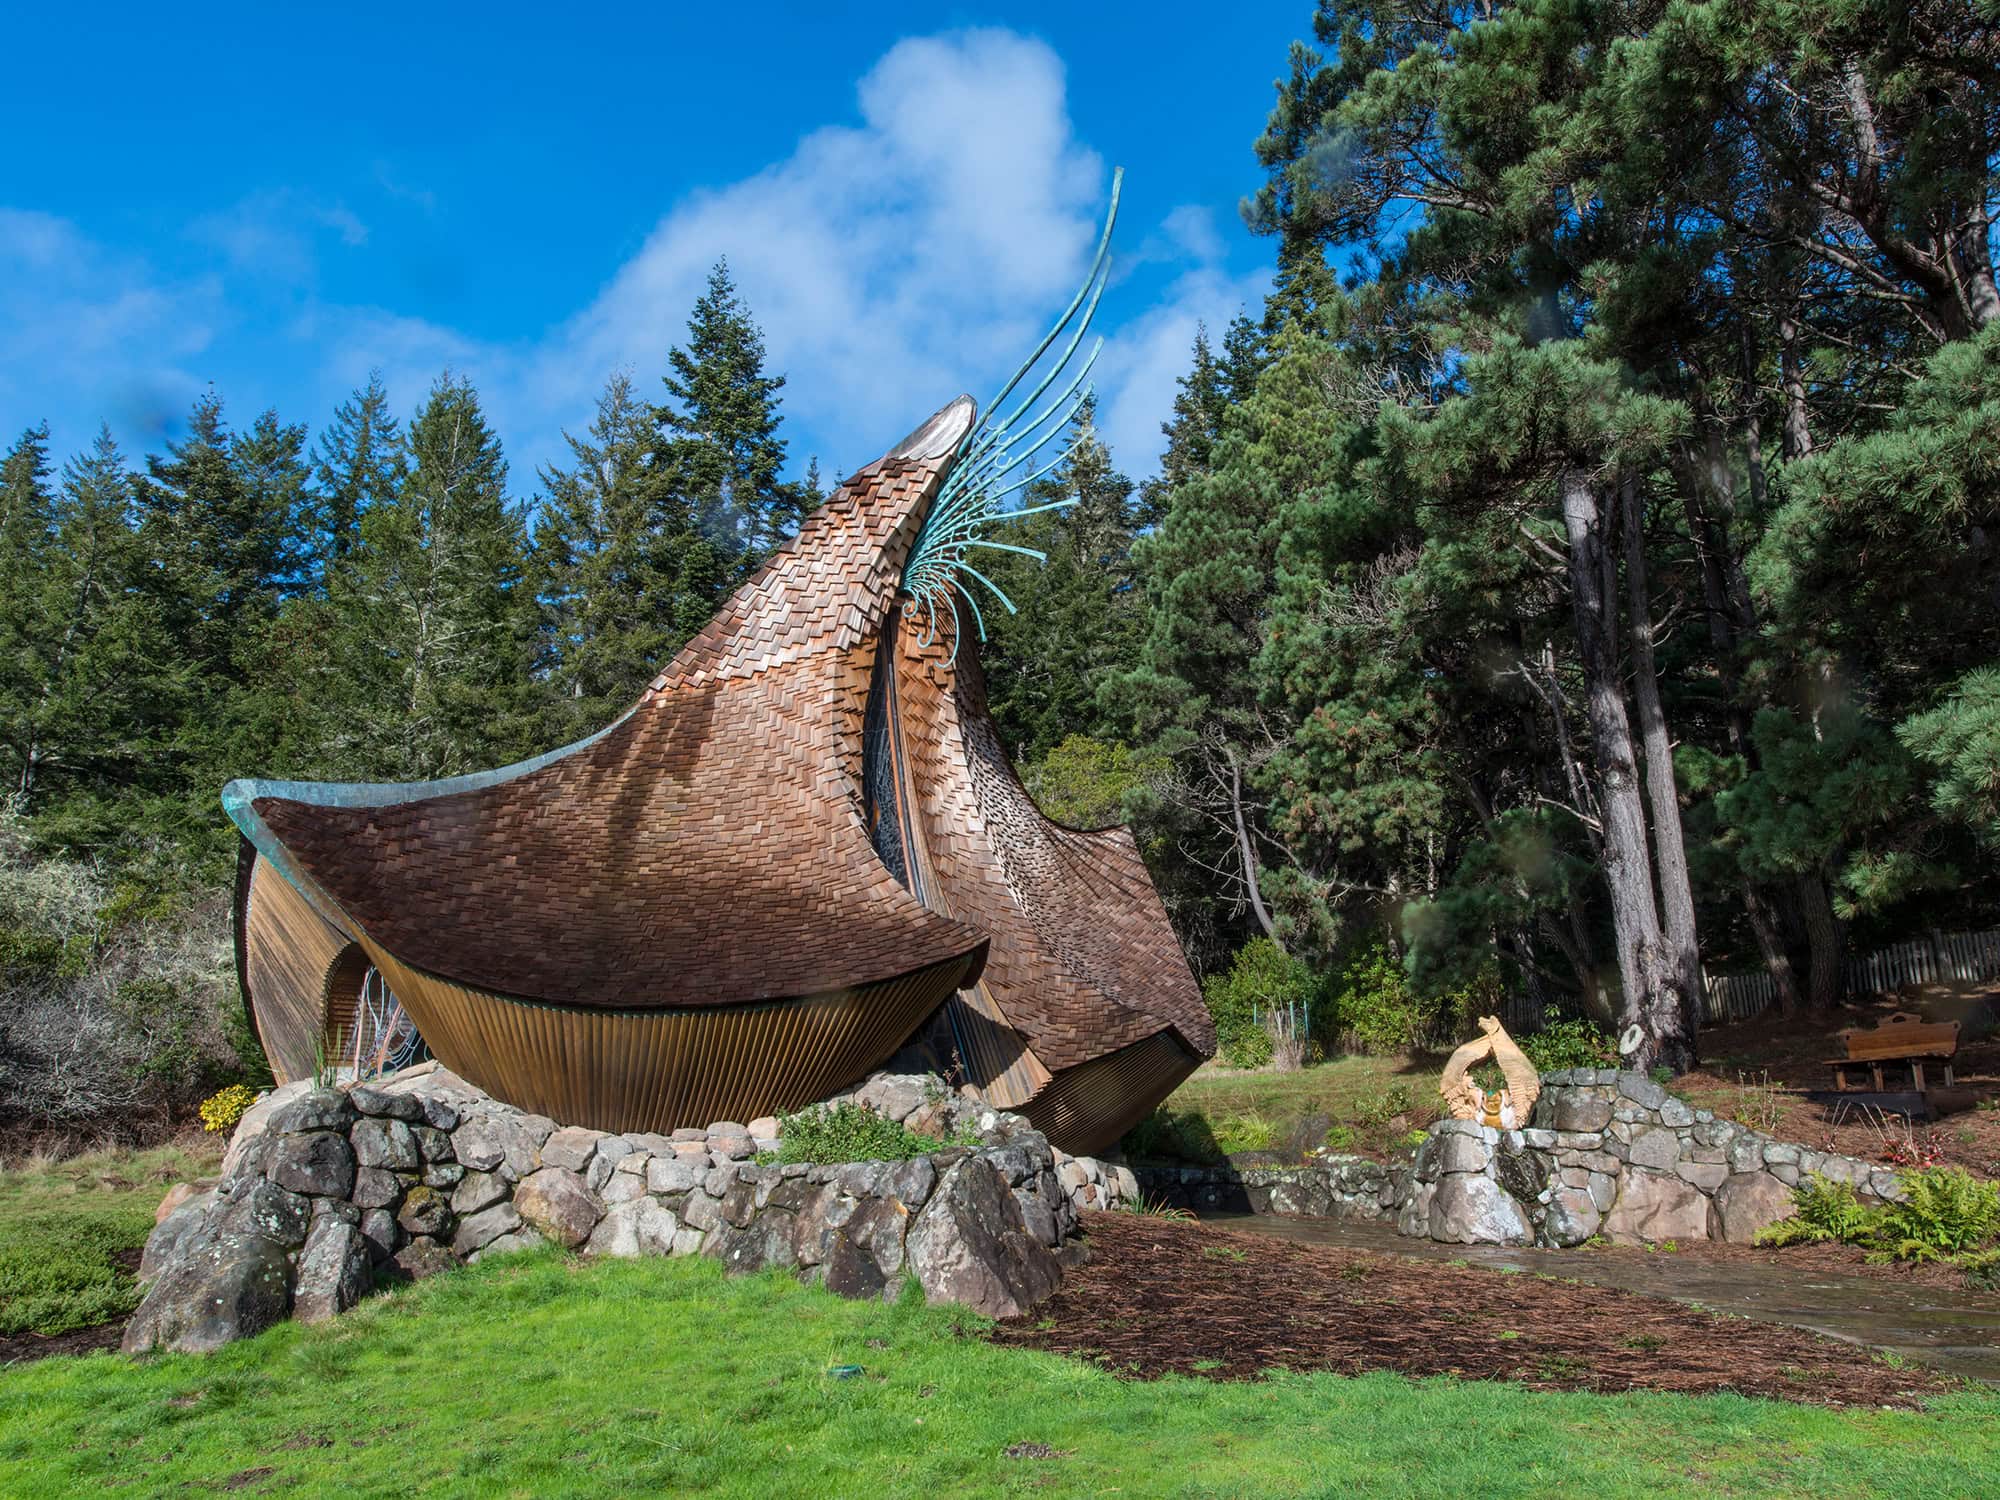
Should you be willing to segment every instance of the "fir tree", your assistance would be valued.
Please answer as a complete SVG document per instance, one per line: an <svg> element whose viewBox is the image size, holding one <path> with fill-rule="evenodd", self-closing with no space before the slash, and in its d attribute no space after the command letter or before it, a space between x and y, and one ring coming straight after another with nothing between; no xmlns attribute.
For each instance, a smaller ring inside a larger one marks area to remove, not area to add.
<svg viewBox="0 0 2000 1500"><path fill-rule="evenodd" d="M42 690L41 654L45 633L43 585L55 541L54 502L49 490L48 426L44 422L25 431L0 461L0 740L9 762L4 792L25 802L32 792L41 753L35 723Z"/></svg>
<svg viewBox="0 0 2000 1500"><path fill-rule="evenodd" d="M392 503L374 506L361 520L361 544L330 598L341 641L336 654L344 669L337 738L327 756L355 773L383 779L420 780L501 763L526 749L535 612L526 563L527 539L522 511L505 496L507 465L470 382L446 372L409 426L411 472Z"/></svg>
<svg viewBox="0 0 2000 1500"><path fill-rule="evenodd" d="M371 372L367 384L338 406L334 418L320 436L314 450L315 546L320 577L343 565L358 544L361 519L373 508L393 502L406 474L406 453L400 426L390 409L379 372Z"/></svg>
<svg viewBox="0 0 2000 1500"><path fill-rule="evenodd" d="M1066 464L1028 492L1030 506L1074 501L1069 507L994 528L994 540L1044 551L1046 562L1006 552L980 553L977 563L1017 605L1017 613L1007 613L976 579L965 586L978 592L988 631L989 703L1003 740L1017 759L1040 758L1073 733L1097 737L1111 728L1096 699L1106 677L1129 665L1136 645L1137 619L1129 584L1129 553L1134 533L1133 483L1113 468L1110 452L1096 432L1094 401L1086 400L1079 408L1063 441L1071 450Z"/></svg>
<svg viewBox="0 0 2000 1500"><path fill-rule="evenodd" d="M51 843L99 849L126 841L143 829L177 822L183 789L164 745L187 711L191 671L161 647L162 623L156 602L141 586L148 567L130 522L131 488L120 451L106 428L89 452L66 463L50 519L53 535L25 617L17 653L29 691L7 697L8 744L17 748L17 791L43 837Z"/></svg>
<svg viewBox="0 0 2000 1500"><path fill-rule="evenodd" d="M726 556L699 533L691 507L670 489L649 459L652 415L636 398L629 378L621 373L608 382L586 438L565 434L573 460L568 466L543 471L546 499L533 539L545 615L545 672L558 722L556 737L568 739L599 727L632 702L665 662L712 614L729 571Z"/></svg>
<svg viewBox="0 0 2000 1500"><path fill-rule="evenodd" d="M778 435L783 375L766 375L763 336L739 297L725 261L718 261L690 317L688 346L670 351L670 372L663 379L672 403L655 408L654 460L669 491L709 517L706 528L713 542L724 544L733 532L748 561L759 560L794 531L803 512L800 492L780 480L786 445Z"/></svg>

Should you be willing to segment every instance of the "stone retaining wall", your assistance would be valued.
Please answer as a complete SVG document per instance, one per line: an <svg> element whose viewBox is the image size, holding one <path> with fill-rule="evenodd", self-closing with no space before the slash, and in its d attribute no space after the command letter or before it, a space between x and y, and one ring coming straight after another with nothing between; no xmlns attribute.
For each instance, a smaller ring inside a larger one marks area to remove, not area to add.
<svg viewBox="0 0 2000 1500"><path fill-rule="evenodd" d="M1881 1202L1901 1196L1894 1172L1871 1163L1780 1141L1689 1105L1641 1074L1579 1068L1546 1074L1529 1129L1502 1132L1467 1121L1446 1121L1435 1127L1408 1165L1387 1166L1365 1158L1328 1155L1302 1167L1140 1167L1137 1184L1148 1197L1194 1210L1394 1220L1401 1233L1451 1243L1533 1243L1571 1247L1599 1234L1618 1244L1713 1239L1747 1244L1762 1228L1792 1212L1794 1186L1813 1174L1852 1185L1865 1202Z"/></svg>
<svg viewBox="0 0 2000 1500"><path fill-rule="evenodd" d="M932 1301L959 1302L996 1317L1027 1311L1054 1291L1078 1224L1072 1196L1107 1206L1124 1190L1114 1168L1058 1155L1024 1119L949 1093L933 1080L882 1075L846 1095L922 1133L975 1141L902 1162L760 1165L754 1157L778 1144L775 1119L650 1135L615 1135L569 1126L507 1106L433 1063L347 1092L296 1083L264 1097L238 1124L217 1185L165 1212L146 1248L140 1280L149 1287L125 1334L125 1349L212 1349L290 1316L317 1321L346 1309L380 1279L417 1278L490 1255L551 1242L599 1256L708 1254L733 1271L788 1267L846 1296L893 1296L911 1273Z"/></svg>

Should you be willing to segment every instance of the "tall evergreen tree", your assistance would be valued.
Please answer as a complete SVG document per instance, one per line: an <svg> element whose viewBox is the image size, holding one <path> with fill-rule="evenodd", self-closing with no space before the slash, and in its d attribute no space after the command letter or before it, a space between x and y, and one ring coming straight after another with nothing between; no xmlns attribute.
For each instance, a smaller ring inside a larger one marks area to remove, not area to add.
<svg viewBox="0 0 2000 1500"><path fill-rule="evenodd" d="M26 429L0 461L0 733L10 765L4 786L7 794L25 801L32 792L40 754L33 722L41 693L39 649L43 632L42 587L55 539L54 502L49 490L48 426L44 423Z"/></svg>
<svg viewBox="0 0 2000 1500"><path fill-rule="evenodd" d="M9 676L0 713L11 758L10 781L43 837L54 843L102 850L161 822L152 809L164 801L171 821L183 790L162 747L186 713L190 668L160 647L163 631L157 604L142 586L148 566L131 526L129 478L109 429L101 431L91 451L66 463L49 519L52 534L32 587L18 595L20 612L8 612L12 638L3 658L18 665L19 677Z"/></svg>
<svg viewBox="0 0 2000 1500"><path fill-rule="evenodd" d="M670 656L710 618L730 572L730 556L701 534L693 510L649 460L653 414L637 399L629 377L621 373L610 378L586 437L567 435L571 464L542 472L546 500L534 534L535 564L545 612L545 673L562 739L590 731L630 704Z"/></svg>
<svg viewBox="0 0 2000 1500"><path fill-rule="evenodd" d="M342 643L336 654L345 670L344 697L328 758L344 769L382 779L421 780L503 762L527 750L536 610L527 577L527 539L523 511L506 496L507 465L471 383L448 372L440 377L409 427L410 474L392 503L375 506L361 519L361 545L329 597Z"/></svg>
<svg viewBox="0 0 2000 1500"><path fill-rule="evenodd" d="M725 261L717 261L690 317L688 346L669 351L670 372L663 378L671 401L655 409L654 459L670 492L708 514L710 538L720 544L733 532L748 562L762 558L795 530L803 512L800 492L780 479L787 445L778 434L783 375L766 375L763 336L739 297Z"/></svg>
<svg viewBox="0 0 2000 1500"><path fill-rule="evenodd" d="M314 542L320 576L343 565L358 543L361 520L373 507L393 503L406 474L406 451L399 423L389 408L387 394L379 372L371 372L367 383L338 407L331 423L322 432L314 448L313 474L316 505Z"/></svg>

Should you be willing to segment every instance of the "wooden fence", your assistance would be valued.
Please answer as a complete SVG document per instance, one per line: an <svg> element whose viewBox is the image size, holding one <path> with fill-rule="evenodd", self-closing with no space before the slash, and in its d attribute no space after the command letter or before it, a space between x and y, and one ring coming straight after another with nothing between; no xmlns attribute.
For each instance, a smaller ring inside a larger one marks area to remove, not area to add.
<svg viewBox="0 0 2000 1500"><path fill-rule="evenodd" d="M1980 932L1934 933L1864 955L1848 958L1842 973L1843 995L1884 993L1908 984L1950 980L1973 981L2000 978L2000 928ZM1715 975L1703 969L1704 1019L1709 1024L1753 1019L1776 1002L1776 983L1767 971ZM1511 1033L1532 1034L1546 1022L1542 1010L1529 995L1508 995L1501 1008L1501 1018Z"/></svg>
<svg viewBox="0 0 2000 1500"><path fill-rule="evenodd" d="M1976 981L2000 977L2000 928L1980 932L1936 933L1851 958L1843 965L1842 988L1847 995L1884 993L1909 984L1935 983L1949 980ZM1767 972L1720 975L1704 972L1705 1019L1711 1022L1748 1020L1776 1002L1776 983Z"/></svg>

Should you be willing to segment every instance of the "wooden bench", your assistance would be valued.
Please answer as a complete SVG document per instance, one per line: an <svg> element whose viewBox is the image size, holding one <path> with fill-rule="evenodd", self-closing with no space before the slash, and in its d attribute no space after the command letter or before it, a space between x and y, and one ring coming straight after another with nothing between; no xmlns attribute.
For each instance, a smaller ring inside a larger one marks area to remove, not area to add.
<svg viewBox="0 0 2000 1500"><path fill-rule="evenodd" d="M1925 1064L1936 1063L1942 1066L1944 1085L1954 1084L1953 1061L1958 1046L1959 1022L1928 1022L1913 1014L1897 1012L1873 1027L1853 1027L1836 1034L1845 1045L1846 1056L1828 1061L1840 1092L1850 1091L1849 1070L1867 1069L1875 1092L1884 1091L1884 1064L1908 1066L1917 1092L1925 1091Z"/></svg>

